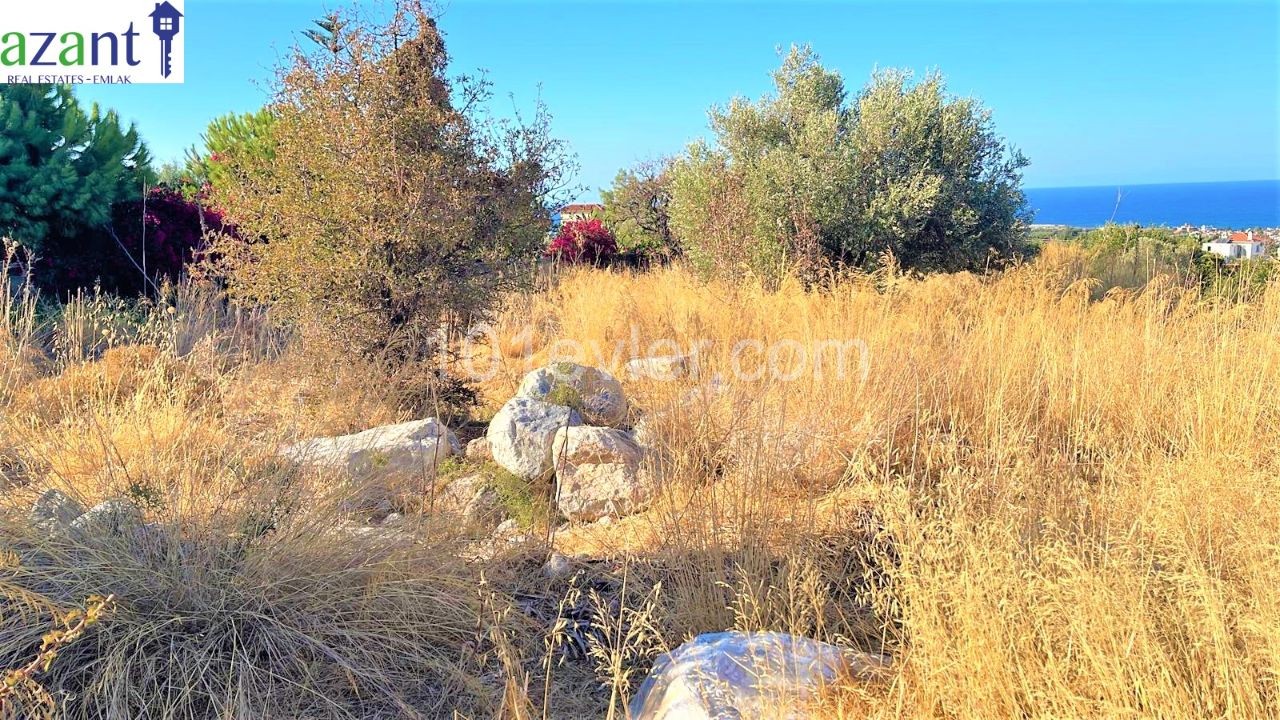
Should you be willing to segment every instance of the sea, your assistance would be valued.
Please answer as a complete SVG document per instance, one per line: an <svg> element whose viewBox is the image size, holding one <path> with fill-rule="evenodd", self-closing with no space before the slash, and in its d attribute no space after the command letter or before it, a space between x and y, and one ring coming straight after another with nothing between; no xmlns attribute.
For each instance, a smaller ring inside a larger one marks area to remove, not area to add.
<svg viewBox="0 0 1280 720"><path fill-rule="evenodd" d="M1206 226L1225 229L1280 228L1280 180L1252 181L1051 188L1026 189L1026 193L1036 224L1096 227L1108 222L1171 226Z"/></svg>

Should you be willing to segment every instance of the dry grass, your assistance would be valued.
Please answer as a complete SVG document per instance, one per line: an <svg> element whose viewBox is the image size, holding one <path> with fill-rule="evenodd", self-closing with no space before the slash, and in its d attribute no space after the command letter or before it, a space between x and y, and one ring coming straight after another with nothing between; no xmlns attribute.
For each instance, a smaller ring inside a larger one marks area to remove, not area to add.
<svg viewBox="0 0 1280 720"><path fill-rule="evenodd" d="M845 717L1270 717L1280 702L1280 455L1280 285L1243 304L1212 301L1157 277L1140 290L1093 299L1090 281L1074 281L1066 249L992 279L967 276L850 278L819 292L706 283L677 268L644 274L569 272L552 288L508 303L493 344L463 356L481 369L492 359L481 418L507 398L526 368L555 357L571 357L616 371L633 355L700 347L700 381L722 375L725 389L688 394L695 382L626 381L636 407L663 449L662 493L645 513L616 523L549 532L551 544L579 558L580 576L550 581L534 571L547 549L536 537L487 562L465 560L466 531L424 515L396 540L338 531L342 480L299 473L271 460L278 443L297 436L353 430L398 416L366 369L310 351L231 352L269 336L256 324L215 323L194 334L217 339L121 349L98 359L50 367L19 359L34 344L11 306L0 395L0 470L14 475L5 503L4 544L18 551L4 582L39 592L63 609L111 593L120 607L55 660L44 686L77 693L68 717L450 717L620 717L624 698L655 654L695 633L730 628L784 630L893 653L899 660L891 680L836 693L825 715ZM152 499L148 518L168 529L161 549L68 546L31 534L19 516L35 492L52 485L90 501L123 493ZM0 616L0 666L17 667L32 655L52 613L9 602ZM797 357L828 341L851 341L848 372L840 377L829 353L820 373ZM737 356L748 375L769 347L785 379L735 375L734 346L744 338L761 341ZM586 653L566 651L584 635Z"/></svg>
<svg viewBox="0 0 1280 720"><path fill-rule="evenodd" d="M791 629L870 643L869 616L901 657L900 675L868 715L970 717L1050 716L1259 717L1277 714L1280 661L1280 602L1270 589L1280 584L1280 443L1280 286L1244 305L1210 301L1156 278L1141 292L1114 292L1094 303L1088 281L1070 282L1067 268L1050 259L991 280L961 275L911 280L890 276L853 281L820 293L705 284L678 270L627 277L591 272L569 277L539 302L557 318L558 334L589 349L582 359L620 370L613 347L671 339L684 348L702 344L704 376L731 372L731 348L738 339L796 340L805 348L826 339L861 339L871 361L865 380L800 373L794 381L739 382L711 404L672 402L686 390L659 383L631 385L634 398L645 409L680 408L656 425L672 451L668 490L651 513L611 528L579 530L567 536L575 548L681 559L663 587L673 605L672 635L731 625ZM813 546L868 545L885 575L854 589L841 588L842 559L854 569L866 559L815 554ZM519 371L505 368L494 381L498 388ZM544 345L534 363L559 353Z"/></svg>

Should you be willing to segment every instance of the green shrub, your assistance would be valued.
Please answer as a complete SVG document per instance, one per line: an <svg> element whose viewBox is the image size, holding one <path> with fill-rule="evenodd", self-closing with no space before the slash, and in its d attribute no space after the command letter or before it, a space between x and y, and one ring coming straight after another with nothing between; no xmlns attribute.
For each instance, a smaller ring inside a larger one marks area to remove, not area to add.
<svg viewBox="0 0 1280 720"><path fill-rule="evenodd" d="M490 470L490 476L501 503L507 514L514 519L523 529L546 527L556 516L556 512L552 505L550 488L544 483L525 480L493 464Z"/></svg>
<svg viewBox="0 0 1280 720"><path fill-rule="evenodd" d="M889 252L903 267L925 269L982 269L993 259L1013 258L1021 243L1026 218L1020 171L1028 162L995 134L990 114L974 100L947 95L943 78L934 72L914 84L909 73L893 70L876 72L867 86L850 101L841 76L822 67L809 48L793 48L774 77L775 93L753 102L740 98L710 112L715 143L698 142L674 162L672 173L671 225L695 262L705 270L731 275L752 274L774 281L790 273L812 278L835 266L873 267Z"/></svg>

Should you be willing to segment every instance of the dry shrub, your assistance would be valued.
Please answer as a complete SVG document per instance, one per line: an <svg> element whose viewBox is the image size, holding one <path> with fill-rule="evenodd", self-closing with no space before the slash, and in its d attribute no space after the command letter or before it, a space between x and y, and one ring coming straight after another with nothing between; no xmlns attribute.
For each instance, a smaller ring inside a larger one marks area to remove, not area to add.
<svg viewBox="0 0 1280 720"><path fill-rule="evenodd" d="M60 704L59 717L439 717L454 709L486 713L495 701L489 689L473 679L480 671L471 641L481 620L478 595L470 577L440 553L383 547L386 541L314 525L281 527L256 540L233 535L174 534L175 528L148 525L149 531L118 537L98 536L87 542L34 536L22 520L7 519L0 527L6 547L17 548L17 565L5 569L5 583L36 591L51 603L65 606L104 589L119 598L119 607L84 640L63 650L39 682ZM49 620L48 610L10 603L0 623L0 666L15 666L38 645Z"/></svg>
<svg viewBox="0 0 1280 720"><path fill-rule="evenodd" d="M335 13L330 46L297 45L279 69L268 110L273 117L270 153L252 145L234 145L218 155L223 181L213 184L213 199L252 241L223 237L215 242L217 264L236 297L269 304L304 331L366 356L394 361L420 359L434 351L440 326L452 315L479 317L490 313L499 290L514 287L517 276L508 266L519 260L531 261L541 249L551 221L547 208L567 166L561 144L549 136L549 118L541 106L527 122L521 117L498 119L487 107L492 91L484 76L455 76L448 71L449 57L435 19L420 0L398 0L378 19L354 10Z"/></svg>
<svg viewBox="0 0 1280 720"><path fill-rule="evenodd" d="M529 635L516 618L491 631L495 618L483 611L475 570L457 559L470 537L443 519L408 523L400 531L363 528L351 523L350 498L369 489L331 474L300 470L276 458L279 445L300 436L347 430L399 419L381 398L377 377L300 347L267 356L238 352L245 344L200 341L179 358L173 346L108 346L96 361L61 361L64 370L16 384L0 418L0 437L23 464L21 477L0 496L0 546L7 550L0 574L0 668L25 667L64 611L95 595L115 595L115 609L34 676L39 690L58 701L51 717L112 718L151 717L441 717L455 711L489 717L502 702L491 674L485 634ZM121 534L105 528L54 536L32 526L26 517L34 498L52 487L88 505L121 496L141 506L146 524ZM9 704L16 717L36 717L49 708ZM203 328L204 338L226 338L238 330L222 325Z"/></svg>

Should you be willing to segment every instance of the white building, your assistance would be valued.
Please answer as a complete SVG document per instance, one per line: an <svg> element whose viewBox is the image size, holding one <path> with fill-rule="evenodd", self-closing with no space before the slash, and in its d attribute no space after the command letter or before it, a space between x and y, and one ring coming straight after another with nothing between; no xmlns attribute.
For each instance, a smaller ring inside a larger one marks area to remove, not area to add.
<svg viewBox="0 0 1280 720"><path fill-rule="evenodd" d="M1252 230L1247 232L1234 232L1227 236L1218 240L1205 243L1201 246L1203 251L1217 254L1229 260L1245 260L1263 257L1266 253L1266 245L1264 237L1256 236Z"/></svg>
<svg viewBox="0 0 1280 720"><path fill-rule="evenodd" d="M575 203L564 206L560 212L560 222L565 223L582 220L586 220L595 217L600 217L604 210L604 205L596 203Z"/></svg>

